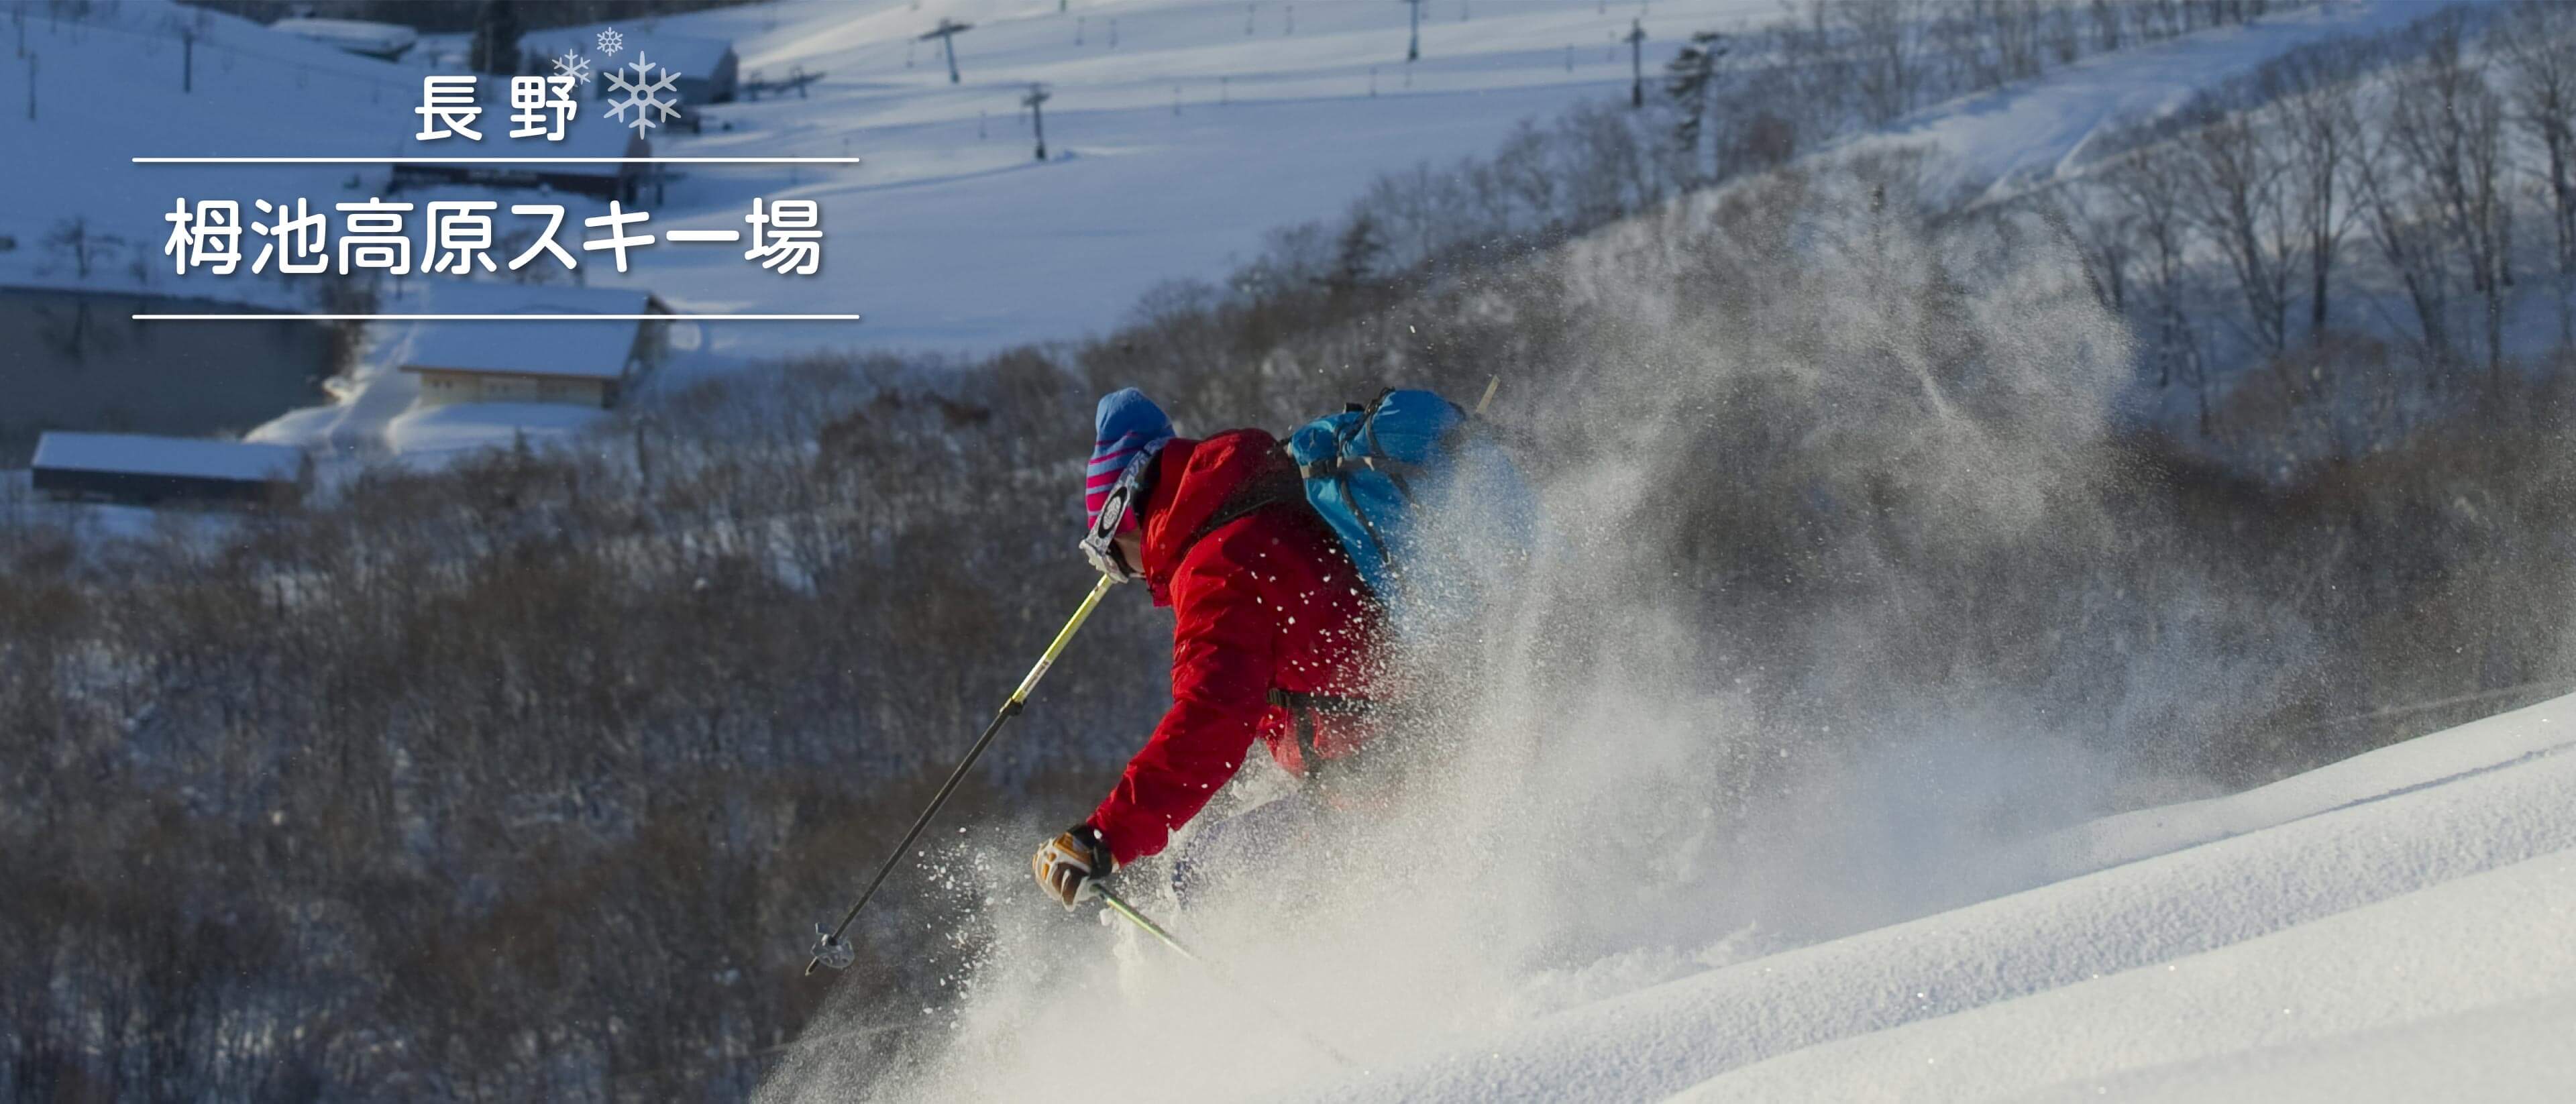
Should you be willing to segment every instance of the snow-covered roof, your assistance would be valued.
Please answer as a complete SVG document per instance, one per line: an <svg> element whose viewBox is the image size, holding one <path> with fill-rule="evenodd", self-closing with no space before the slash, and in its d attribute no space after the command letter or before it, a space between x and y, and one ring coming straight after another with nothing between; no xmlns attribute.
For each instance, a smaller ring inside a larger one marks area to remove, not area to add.
<svg viewBox="0 0 2576 1104"><path fill-rule="evenodd" d="M621 50L611 58L593 61L599 73L633 63L640 57L685 79L713 77L734 45L728 40L643 30L637 25L594 24L580 27L549 29L524 33L519 41L523 55L541 60L571 52L598 58L597 36L613 28L621 37Z"/></svg>
<svg viewBox="0 0 2576 1104"><path fill-rule="evenodd" d="M283 445L137 435L52 431L41 435L31 466L38 469L217 479L251 482L295 480L299 475L304 455L299 448Z"/></svg>
<svg viewBox="0 0 2576 1104"><path fill-rule="evenodd" d="M413 28L404 25L353 20L312 18L286 18L269 24L271 30L328 44L346 50L369 55L392 55L407 50L417 42L418 34Z"/></svg>
<svg viewBox="0 0 2576 1104"><path fill-rule="evenodd" d="M418 324L396 362L405 371L442 370L609 380L625 376L640 324L633 320L585 321L544 320L520 322L486 321L444 321Z"/></svg>
<svg viewBox="0 0 2576 1104"><path fill-rule="evenodd" d="M469 314L669 314L669 308L648 289L560 284L523 284L486 280L432 279L411 283L401 306L386 309L430 313Z"/></svg>

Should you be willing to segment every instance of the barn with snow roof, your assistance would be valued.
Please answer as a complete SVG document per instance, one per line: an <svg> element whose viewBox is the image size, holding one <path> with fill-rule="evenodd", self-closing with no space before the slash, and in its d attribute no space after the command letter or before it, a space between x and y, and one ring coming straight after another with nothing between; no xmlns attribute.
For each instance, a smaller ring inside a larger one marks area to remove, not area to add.
<svg viewBox="0 0 2576 1104"><path fill-rule="evenodd" d="M528 287L515 285L463 284L436 290L440 310L546 315L599 314L601 320L441 321L419 323L397 348L396 365L419 379L419 404L431 406L470 402L533 402L605 408L615 405L626 388L657 365L666 346L668 322L637 316L670 314L669 307L649 292L638 290Z"/></svg>
<svg viewBox="0 0 2576 1104"><path fill-rule="evenodd" d="M310 479L311 463L301 449L286 445L138 435L56 431L40 438L30 469L33 488L54 498L153 505L179 501L276 504L297 500Z"/></svg>
<svg viewBox="0 0 2576 1104"><path fill-rule="evenodd" d="M389 193L456 184L559 192L633 204L640 199L649 166L628 159L652 157L652 144L642 133L599 117L605 108L587 104L559 142L528 138L529 154L555 158L585 158L589 161L504 164L403 162L390 167ZM487 136L507 134L512 125L506 96L496 92L483 98L479 125Z"/></svg>

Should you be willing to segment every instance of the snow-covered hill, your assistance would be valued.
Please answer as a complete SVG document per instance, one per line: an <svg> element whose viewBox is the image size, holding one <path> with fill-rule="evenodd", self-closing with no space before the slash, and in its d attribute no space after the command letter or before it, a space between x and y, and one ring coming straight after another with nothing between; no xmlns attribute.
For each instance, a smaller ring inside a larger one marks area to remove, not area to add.
<svg viewBox="0 0 2576 1104"><path fill-rule="evenodd" d="M2185 105L2195 93L2220 85L2294 49L2339 36L2364 37L2396 29L2442 6L2417 0L2332 0L2282 11L2245 25L2210 29L2182 38L2092 57L2033 80L1937 105L1848 144L1853 147L1925 147L1941 154L1927 167L1932 193L1958 203L1972 203L2038 185L2081 165L2092 140L2120 127L2164 118Z"/></svg>
<svg viewBox="0 0 2576 1104"><path fill-rule="evenodd" d="M649 20L636 31L733 41L744 78L821 74L806 93L704 107L706 132L655 131L656 153L667 156L860 156L859 167L689 166L653 209L655 229L738 227L752 196L820 199L826 215L824 276L786 279L721 250L655 249L623 275L590 265L593 284L646 286L680 309L765 313L863 312L865 324L741 324L711 328L709 347L742 356L848 345L977 348L1070 337L1106 328L1159 280L1219 276L1275 227L1336 213L1380 171L1489 152L1518 120L1548 117L1580 98L1624 92L1632 64L1620 37L1642 15L1650 73L1690 31L1776 15L1770 0L1668 0L1640 13L1636 5L1488 0L1426 7L1421 61L1408 65L1404 4L1129 0L1062 5L1052 0L792 0ZM434 42L399 65L374 62L244 22L152 0L119 0L95 23L28 21L39 59L37 121L26 120L23 62L0 55L0 138L19 164L58 167L0 177L0 230L31 244L50 221L79 215L157 252L171 195L347 199L380 188L380 170L135 166L131 156L379 156L435 152L412 140L420 77L443 64ZM933 45L916 39L945 17L975 24L957 40L963 83L952 84ZM1037 163L1021 96L1044 82L1051 163ZM155 288L244 294L244 277L170 276L164 261ZM179 24L208 24L191 93L181 93ZM43 258L31 249L0 257L0 281L28 279ZM529 153L489 139L472 154ZM576 124L608 126L591 106Z"/></svg>
<svg viewBox="0 0 2576 1104"><path fill-rule="evenodd" d="M1677 1094L1690 1101L2112 1099L2371 1100L2421 1099L2570 1100L2576 1084L2576 842L2576 698L2563 698L2399 745L2228 798L2135 813L2084 826L2050 841L2057 862L2101 870L1930 917L1747 962L1540 1018L1441 1053L1405 1057L1307 1095L1320 1100L1652 1099Z"/></svg>
<svg viewBox="0 0 2576 1104"><path fill-rule="evenodd" d="M1686 956L1560 951L1562 962L1463 1005L1428 981L1410 920L1425 909L1478 930L1550 908L1633 909L1617 892L1569 903L1561 886L1514 884L1508 848L1492 848L1493 908L1455 916L1433 901L1374 897L1342 940L1304 929L1281 944L1176 918L1179 935L1215 948L1236 989L1120 928L1097 936L1047 929L1052 950L1124 939L1115 970L1051 972L1034 1007L1005 983L949 1023L954 1049L914 1091L934 1099L1180 1100L1225 1097L1327 1101L1674 1100L1696 1101L2385 1100L2567 1101L2576 1087L2576 755L2576 696L2415 739L2239 795L2113 816L1990 855L1944 855L1944 865L1989 871L2023 889L1895 924L1761 954L1759 933L1704 931L1704 948ZM1064 1052L1025 1039L1079 1018L1082 1035L1119 1056L1097 1076L1066 1078ZM769 1099L839 1099L850 1089L820 1067L791 1063L770 1087ZM1340 1067L1299 1038L1301 1031L1353 1056L1359 1067ZM1330 964L1276 961L1320 953ZM844 1046L824 1027L815 1046Z"/></svg>
<svg viewBox="0 0 2576 1104"><path fill-rule="evenodd" d="M656 131L656 153L671 156L860 156L859 167L689 165L650 206L656 230L736 228L754 196L820 199L827 218L824 274L782 278L721 249L660 247L640 254L627 274L593 263L581 274L591 285L647 288L681 311L860 314L864 323L712 323L682 335L683 374L821 346L981 349L1100 333L1164 280L1220 277L1278 227L1336 214L1380 172L1488 153L1520 119L1550 117L1577 100L1623 94L1631 69L1621 36L1638 20L1650 74L1693 31L1777 18L1770 0L1673 0L1647 5L1479 0L1424 5L1422 60L1406 64L1407 6L1395 3L982 0L786 0L645 21L635 31L733 41L745 79L821 74L806 93L704 107L705 132ZM0 258L0 283L84 283L292 307L303 304L275 280L171 273L158 254L171 197L361 199L385 190L381 166L134 166L134 155L390 155L414 153L418 78L453 59L433 41L400 64L369 61L243 21L155 0L119 0L88 21L27 20L40 110L26 120L27 80L0 78L0 142L16 155L0 183L0 231L23 244ZM1944 154L1932 170L1963 195L2052 172L2104 125L2168 110L2191 92L2307 41L2385 28L2420 10L2398 0L2326 4L2083 61L2036 80L1923 111L1865 142L1927 146ZM383 442L410 389L384 365L370 363L338 412L297 414L264 436L319 445ZM70 217L129 240L132 254L77 281L39 239ZM1036 163L1020 98L1032 82L1046 84L1050 162ZM975 24L958 42L960 84L919 35L945 17ZM428 311L437 297L412 280L382 310ZM183 24L199 33L190 92L180 91ZM598 206L573 196L576 218Z"/></svg>

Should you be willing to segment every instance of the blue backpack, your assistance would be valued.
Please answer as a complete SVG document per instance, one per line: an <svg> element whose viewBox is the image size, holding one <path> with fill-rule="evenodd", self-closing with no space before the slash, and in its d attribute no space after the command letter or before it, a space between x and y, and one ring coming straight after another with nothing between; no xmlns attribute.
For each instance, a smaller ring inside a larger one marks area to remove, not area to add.
<svg viewBox="0 0 2576 1104"><path fill-rule="evenodd" d="M1460 406L1426 389L1387 389L1374 400L1307 423L1292 433L1285 446L1301 477L1307 500L1331 528L1374 594L1392 604L1409 584L1447 573L1446 566L1460 560L1487 559L1524 549L1536 510L1526 485L1488 426ZM1458 531L1471 522L1491 527L1484 536Z"/></svg>

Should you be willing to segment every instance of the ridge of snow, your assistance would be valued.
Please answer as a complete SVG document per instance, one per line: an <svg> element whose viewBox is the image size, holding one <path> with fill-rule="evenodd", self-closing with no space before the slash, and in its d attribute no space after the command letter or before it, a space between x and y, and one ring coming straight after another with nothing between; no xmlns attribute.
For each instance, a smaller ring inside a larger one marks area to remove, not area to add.
<svg viewBox="0 0 2576 1104"><path fill-rule="evenodd" d="M2038 1097L2303 1100L2395 1099L2576 1100L2576 1064L2530 1063L2543 1046L2499 1052L2474 1037L2501 1029L2500 1041L2556 1022L2561 1049L2576 1035L2576 942L2564 937L2576 919L2576 853L2557 851L2226 946L1950 1016L1788 1054L1727 1073L1674 1098L1677 1102L1966 1099L2030 1092Z"/></svg>
<svg viewBox="0 0 2576 1104"><path fill-rule="evenodd" d="M2348 951L2384 917L2446 916L2451 937L2501 945L2479 969L2510 969L2517 949L2544 960L2532 973L2541 998L2576 994L2576 960L2561 965L2533 946L2535 930L2568 931L2561 907L2576 832L2576 756L2567 752L2571 696L2400 745L2242 795L2160 811L2171 824L2204 823L2140 835L2149 851L2204 836L2208 841L1975 905L1711 971L1522 1023L1454 1051L1319 1086L1305 1097L1341 1100L1642 1099L1695 1088L1715 1100L1730 1072L1820 1048L1796 1064L1820 1093L1848 1099L1884 1095L1876 1079L1915 1061L1931 1065L1961 1038L1990 1041L1977 1024L2011 1018L2051 1025L2081 1015L2116 1018L2142 982L2086 988L2092 980L2137 969L2176 974L2199 955L2237 972L2266 961L2267 984L2328 994L2348 980L2329 951ZM2174 1032L2131 1049L2102 1042L2071 1068L2030 1061L2007 1072L2026 1081L1961 1083L1959 1094L2045 1087L2048 1075L2082 1076L2211 1053L2209 1037ZM2535 994L2463 984L2448 998L2417 988L2409 1010L2340 1022L2354 1031ZM2476 925L2485 895L2539 894L2547 929L2514 919ZM1834 1062L1831 1045L1846 1042L1881 1059ZM2468 879L2519 864L2529 867L2489 884ZM2333 925L2324 920L2385 904L2388 908ZM1903 1030L1956 1019L1957 1030ZM2549 1068L2548 1076L2566 1077L2574 1057ZM1746 1073L1747 1084L1774 1085L1769 1074ZM2419 904L2397 900L2441 886Z"/></svg>

